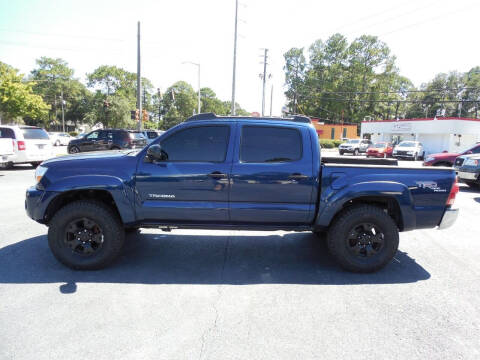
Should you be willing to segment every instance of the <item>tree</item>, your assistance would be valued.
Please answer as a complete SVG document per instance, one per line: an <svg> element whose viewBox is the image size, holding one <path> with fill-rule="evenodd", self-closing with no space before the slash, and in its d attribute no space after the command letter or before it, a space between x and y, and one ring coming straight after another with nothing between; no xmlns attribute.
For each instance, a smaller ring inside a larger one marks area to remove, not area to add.
<svg viewBox="0 0 480 360"><path fill-rule="evenodd" d="M183 81L178 81L167 89L163 98L163 105L166 110L163 127L167 129L183 121L192 115L197 105L197 96L191 85Z"/></svg>
<svg viewBox="0 0 480 360"><path fill-rule="evenodd" d="M401 110L399 101L405 98L406 93L401 93L412 87L409 80L399 75L398 69L395 65L395 57L391 56L388 46L373 36L364 35L356 39L350 45L344 36L338 33L333 35L324 42L320 40L315 41L309 48L309 61L307 62L303 53L303 49L292 48L285 55L286 94L292 112L301 112L308 115L339 122L344 121L360 122L365 116L378 117L389 117ZM397 95L389 96L391 92L398 92ZM388 97L386 103L381 101Z"/></svg>
<svg viewBox="0 0 480 360"><path fill-rule="evenodd" d="M65 109L65 120L73 122L75 125L80 122L84 121L85 116L88 111L88 101L91 97L91 94L81 82L73 78L74 71L69 67L67 62L59 58L54 58L42 57L36 60L36 68L31 71L31 79L37 80L34 87L34 92L42 97L46 103L50 104L49 125L56 125L60 124L61 118L61 101L65 100L64 111Z"/></svg>
<svg viewBox="0 0 480 360"><path fill-rule="evenodd" d="M39 120L45 120L47 117L49 106L44 102L40 96L34 94L32 88L35 84L31 82L27 83L23 82L23 75L18 73L18 70L0 61L0 118L1 122L21 122L23 118L29 118Z"/></svg>
<svg viewBox="0 0 480 360"><path fill-rule="evenodd" d="M305 57L303 53L303 48L292 48L284 54L285 64L284 68L285 72L286 83L288 87L286 94L287 98L291 99L290 107L295 114L297 111L297 99L303 83L305 77L306 61Z"/></svg>

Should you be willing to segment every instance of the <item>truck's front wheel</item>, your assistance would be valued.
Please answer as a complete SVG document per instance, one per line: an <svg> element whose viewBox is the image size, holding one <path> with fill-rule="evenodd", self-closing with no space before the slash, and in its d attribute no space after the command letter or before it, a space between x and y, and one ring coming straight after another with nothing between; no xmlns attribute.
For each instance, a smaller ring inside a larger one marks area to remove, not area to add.
<svg viewBox="0 0 480 360"><path fill-rule="evenodd" d="M336 219L328 231L327 242L329 251L342 267L350 271L367 273L376 271L380 269L390 262L394 256L398 248L399 238L397 225L389 215L379 207L370 205L361 205L348 208Z"/></svg>
<svg viewBox="0 0 480 360"><path fill-rule="evenodd" d="M125 235L124 230L117 215L107 206L101 203L93 201L76 201L61 208L50 221L48 235L49 246L55 257L65 265L71 268L81 270L91 270L103 268L113 261L119 254L123 246Z"/></svg>

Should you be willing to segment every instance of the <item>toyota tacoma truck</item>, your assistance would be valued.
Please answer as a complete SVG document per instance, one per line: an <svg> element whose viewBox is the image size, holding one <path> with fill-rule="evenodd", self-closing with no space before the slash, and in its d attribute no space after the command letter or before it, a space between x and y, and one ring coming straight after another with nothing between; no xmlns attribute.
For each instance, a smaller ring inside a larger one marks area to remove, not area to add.
<svg viewBox="0 0 480 360"><path fill-rule="evenodd" d="M453 224L459 212L453 205L458 189L454 170L447 168L410 168L379 164L397 160L379 159L360 159L358 163L336 163L327 158L323 162L316 132L308 117L274 118L223 117L212 114L199 114L172 128L141 150L69 155L45 161L35 170L36 185L26 191L26 212L32 219L48 226L48 241L50 249L58 260L71 268L85 270L102 268L113 261L121 252L126 232L140 228L175 229L212 229L310 231L316 233L325 233L329 251L343 268L356 272L374 272L389 263L398 249L399 232L427 228L445 228Z"/></svg>

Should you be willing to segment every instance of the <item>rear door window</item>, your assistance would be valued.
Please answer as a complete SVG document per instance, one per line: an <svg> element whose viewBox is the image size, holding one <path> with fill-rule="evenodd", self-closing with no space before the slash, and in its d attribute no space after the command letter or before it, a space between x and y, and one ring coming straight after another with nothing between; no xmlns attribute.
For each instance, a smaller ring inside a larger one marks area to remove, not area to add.
<svg viewBox="0 0 480 360"><path fill-rule="evenodd" d="M8 138L15 139L15 135L13 130L9 128L0 128L0 138Z"/></svg>
<svg viewBox="0 0 480 360"><path fill-rule="evenodd" d="M261 163L286 162L295 161L301 159L302 155L302 141L300 132L296 129L283 127L253 126L243 126L242 131L240 150L240 162Z"/></svg>
<svg viewBox="0 0 480 360"><path fill-rule="evenodd" d="M23 132L24 139L46 140L50 139L48 133L44 130L40 128L21 128L22 134Z"/></svg>

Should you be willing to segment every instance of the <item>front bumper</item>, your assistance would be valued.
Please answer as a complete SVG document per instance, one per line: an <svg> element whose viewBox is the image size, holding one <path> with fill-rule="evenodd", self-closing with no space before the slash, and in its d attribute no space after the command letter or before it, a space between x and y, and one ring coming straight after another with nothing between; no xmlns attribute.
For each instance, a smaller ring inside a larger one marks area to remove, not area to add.
<svg viewBox="0 0 480 360"><path fill-rule="evenodd" d="M45 223L45 216L47 208L51 201L56 195L57 193L53 192L49 192L42 190L37 189L34 185L26 190L25 209L28 216L32 219L40 223Z"/></svg>
<svg viewBox="0 0 480 360"><path fill-rule="evenodd" d="M451 227L455 222L457 218L459 213L459 209L457 208L447 208L438 226L438 229L441 230Z"/></svg>
<svg viewBox="0 0 480 360"><path fill-rule="evenodd" d="M397 159L405 159L412 160L416 157L413 155L403 155L393 154L392 156Z"/></svg>

